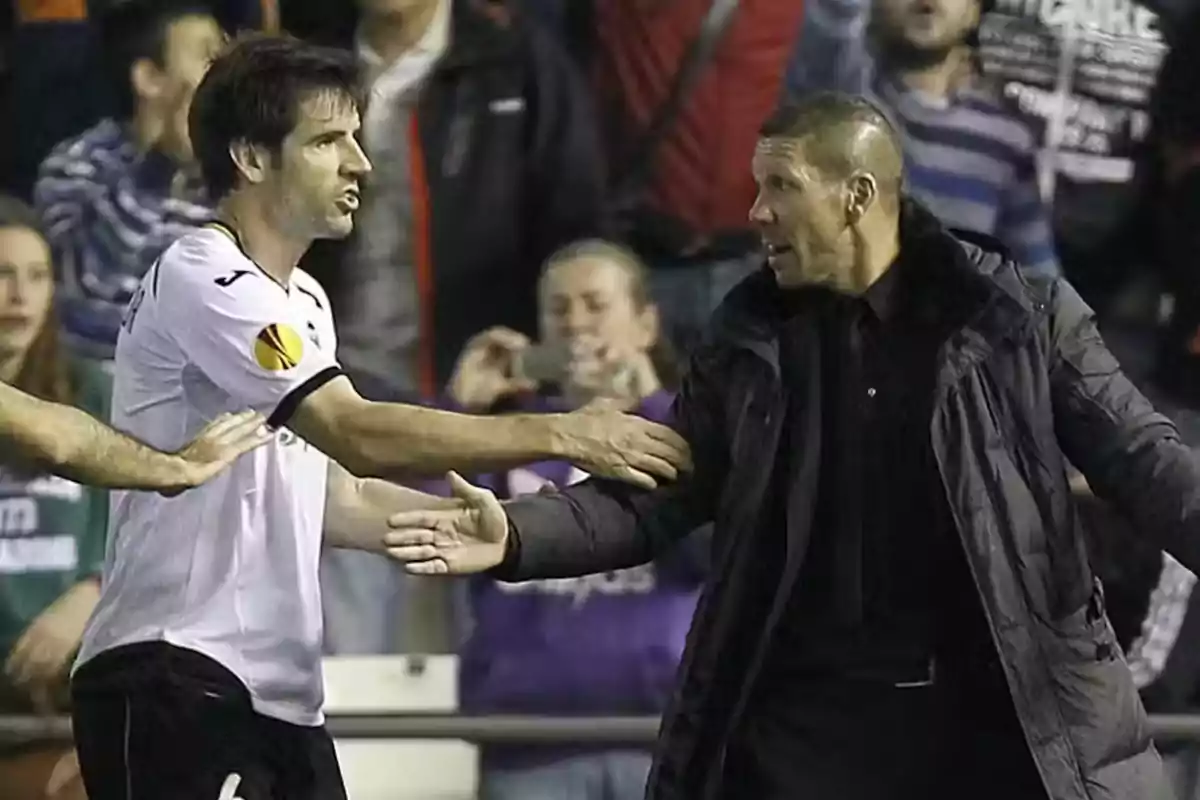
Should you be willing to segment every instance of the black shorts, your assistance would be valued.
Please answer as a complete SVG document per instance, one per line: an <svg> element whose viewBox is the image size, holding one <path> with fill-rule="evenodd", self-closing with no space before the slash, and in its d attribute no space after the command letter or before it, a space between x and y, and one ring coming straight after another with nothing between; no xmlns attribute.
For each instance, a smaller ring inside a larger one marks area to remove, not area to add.
<svg viewBox="0 0 1200 800"><path fill-rule="evenodd" d="M205 655L163 643L140 643L105 651L79 668L72 680L72 718L80 765L89 800L345 800L346 795L332 740L324 727L298 726L254 712L246 686L231 672Z"/></svg>

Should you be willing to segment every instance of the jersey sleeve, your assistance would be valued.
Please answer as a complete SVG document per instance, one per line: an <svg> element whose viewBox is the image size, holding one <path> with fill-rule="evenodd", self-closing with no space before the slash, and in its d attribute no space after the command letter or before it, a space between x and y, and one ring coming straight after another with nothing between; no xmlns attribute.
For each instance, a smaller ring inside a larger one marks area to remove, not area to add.
<svg viewBox="0 0 1200 800"><path fill-rule="evenodd" d="M154 293L161 322L183 352L186 359L241 406L265 413L271 426L285 425L306 396L342 373L333 353L321 349L309 331L309 322L290 300L287 290L253 265L234 261L223 271L206 248L193 247L193 242L181 242L149 274L145 290Z"/></svg>

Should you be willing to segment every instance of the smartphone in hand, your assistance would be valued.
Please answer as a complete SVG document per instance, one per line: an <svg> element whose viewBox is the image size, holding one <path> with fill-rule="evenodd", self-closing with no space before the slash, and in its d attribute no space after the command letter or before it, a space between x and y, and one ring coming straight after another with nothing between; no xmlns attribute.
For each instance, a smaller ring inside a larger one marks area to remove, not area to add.
<svg viewBox="0 0 1200 800"><path fill-rule="evenodd" d="M540 384L561 382L565 376L572 356L569 346L566 342L538 342L518 353L513 366L514 375Z"/></svg>

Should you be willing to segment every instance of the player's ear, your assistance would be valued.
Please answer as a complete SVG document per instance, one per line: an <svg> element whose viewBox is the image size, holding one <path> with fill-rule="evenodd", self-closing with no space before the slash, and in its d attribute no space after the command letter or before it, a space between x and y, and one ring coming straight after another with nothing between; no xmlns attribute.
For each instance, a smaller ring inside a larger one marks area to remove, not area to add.
<svg viewBox="0 0 1200 800"><path fill-rule="evenodd" d="M264 148L243 140L232 142L229 148L229 155L234 164L236 169L249 183L254 184L260 183L265 177L268 166L269 156Z"/></svg>

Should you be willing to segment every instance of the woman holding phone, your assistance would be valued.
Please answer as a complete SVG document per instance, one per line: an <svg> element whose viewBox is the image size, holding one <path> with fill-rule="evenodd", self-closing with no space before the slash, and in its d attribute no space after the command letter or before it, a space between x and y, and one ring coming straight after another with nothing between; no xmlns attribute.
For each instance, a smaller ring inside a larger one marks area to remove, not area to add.
<svg viewBox="0 0 1200 800"><path fill-rule="evenodd" d="M693 613L701 575L703 542L693 535L685 549L658 563L616 572L564 580L504 584L484 578L472 579L468 587L471 629L460 652L460 696L463 712L534 714L653 714L663 711ZM649 299L645 269L634 254L611 243L593 240L570 245L549 258L538 286L541 341L535 344L513 330L493 329L476 336L461 355L447 391L455 404L478 412L574 408L602 398L659 421L667 419L677 370L660 335L657 310ZM481 750L481 800L641 800L651 760L649 751L633 749L490 745ZM567 485L588 477L567 463L546 462L478 479L505 498Z"/></svg>

